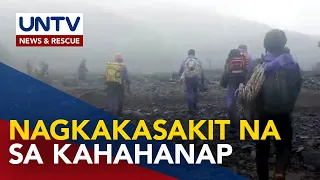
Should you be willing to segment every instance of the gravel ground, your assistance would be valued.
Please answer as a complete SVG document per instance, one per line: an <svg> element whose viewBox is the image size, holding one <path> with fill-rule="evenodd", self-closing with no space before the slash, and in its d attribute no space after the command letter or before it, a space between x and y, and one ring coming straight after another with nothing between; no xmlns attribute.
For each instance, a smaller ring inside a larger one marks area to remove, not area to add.
<svg viewBox="0 0 320 180"><path fill-rule="evenodd" d="M294 120L293 124L294 130L294 141L293 158L289 172L288 179L315 180L320 178L320 95L318 92L320 89L320 77L308 74L304 74L303 90L298 100L295 112L293 114ZM189 117L186 110L185 95L185 90L183 84L177 81L170 81L171 74L163 74L145 75L136 76L131 79L133 83L131 88L132 94L126 98L124 113L125 118L134 120L145 119L151 126L154 120L161 118L168 120L167 127L169 128L172 124L173 120L180 119L182 123L187 124ZM227 119L227 115L224 100L225 90L219 87L219 72L212 72L208 71L206 74L206 85L209 91L200 93L199 112L195 119ZM235 172L251 179L257 179L256 175L255 158L255 145L251 140L243 141L239 141L239 136L228 134L226 142L233 146L234 151L231 157L225 159L224 165ZM55 85L59 88L81 99L98 107L103 107L105 101L101 76L91 77L91 79L88 83L77 86L72 78L60 79L54 81ZM186 141L183 142L178 139L174 139L174 143L182 143L186 145L190 143L196 143L199 148L204 142L198 140L194 142ZM275 162L275 155L271 153L269 162L270 166L270 172ZM214 147L219 141L206 142ZM272 148L272 152L276 150ZM219 131L214 132L219 134Z"/></svg>

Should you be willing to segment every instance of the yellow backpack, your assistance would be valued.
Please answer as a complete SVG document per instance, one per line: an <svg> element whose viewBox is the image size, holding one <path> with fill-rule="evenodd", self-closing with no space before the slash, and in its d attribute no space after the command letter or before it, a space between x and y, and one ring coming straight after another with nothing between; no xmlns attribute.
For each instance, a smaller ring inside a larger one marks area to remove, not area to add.
<svg viewBox="0 0 320 180"><path fill-rule="evenodd" d="M122 72L124 68L125 67L123 63L111 62L107 62L106 65L105 78L105 82L115 82L122 83Z"/></svg>

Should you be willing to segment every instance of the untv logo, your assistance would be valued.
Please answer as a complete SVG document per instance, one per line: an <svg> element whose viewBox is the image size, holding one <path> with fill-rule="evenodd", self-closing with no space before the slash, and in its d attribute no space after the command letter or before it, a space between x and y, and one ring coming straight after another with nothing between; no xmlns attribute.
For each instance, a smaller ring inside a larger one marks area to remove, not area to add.
<svg viewBox="0 0 320 180"><path fill-rule="evenodd" d="M83 13L16 13L16 46L83 46Z"/></svg>

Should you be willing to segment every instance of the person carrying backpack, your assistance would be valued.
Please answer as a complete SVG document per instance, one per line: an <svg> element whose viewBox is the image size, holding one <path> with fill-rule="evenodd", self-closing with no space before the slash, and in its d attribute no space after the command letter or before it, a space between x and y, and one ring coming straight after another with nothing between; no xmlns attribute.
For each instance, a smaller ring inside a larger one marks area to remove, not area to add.
<svg viewBox="0 0 320 180"><path fill-rule="evenodd" d="M249 80L249 79L248 75L251 74L252 74L253 68L252 70L254 60L253 56L249 53L248 54L248 49L247 45L243 44L240 44L238 47L238 48L243 56L245 57L246 60L247 58L248 63L246 76L245 83Z"/></svg>
<svg viewBox="0 0 320 180"><path fill-rule="evenodd" d="M286 176L286 170L289 163L292 146L292 128L291 123L292 119L291 115L294 109L295 103L300 92L302 81L300 69L298 63L295 62L293 58L285 49L287 41L286 35L282 30L274 29L266 33L264 40L264 46L266 53L263 58L262 61L265 79L262 86L262 89L259 94L256 101L256 111L260 121L259 123L260 135L261 136L267 124L268 120L273 120L279 133L281 140L275 141L275 144L277 151L276 157L275 180L284 180ZM257 173L260 180L269 180L269 175L268 162L270 150L270 137L266 140L261 140L256 142L256 155Z"/></svg>
<svg viewBox="0 0 320 180"><path fill-rule="evenodd" d="M189 114L193 114L196 113L198 97L198 93L199 87L204 87L204 74L201 61L197 58L195 56L195 50L191 48L188 52L188 56L181 66L179 73L181 78L185 83L187 91L187 100L189 112Z"/></svg>
<svg viewBox="0 0 320 180"><path fill-rule="evenodd" d="M82 81L86 81L86 78L88 71L86 64L86 59L83 59L80 64L78 68L78 80Z"/></svg>
<svg viewBox="0 0 320 180"><path fill-rule="evenodd" d="M48 72L49 66L45 61L41 61L40 66L40 71L41 77L48 76L49 75Z"/></svg>
<svg viewBox="0 0 320 180"><path fill-rule="evenodd" d="M125 88L127 88L127 92L130 93L130 83L127 69L123 62L123 58L121 54L118 52L115 56L115 62L106 62L105 81L107 97L107 103L106 107L108 112L114 115L120 116L122 115L122 111L124 100L125 92Z"/></svg>
<svg viewBox="0 0 320 180"><path fill-rule="evenodd" d="M227 103L228 114L229 120L230 118L232 128L236 128L240 120L237 116L237 110L236 97L235 93L241 83L245 83L249 67L251 62L249 57L248 54L245 54L238 49L232 49L229 54L226 61L225 66L224 72L221 81L221 86L225 88L227 88L226 103Z"/></svg>

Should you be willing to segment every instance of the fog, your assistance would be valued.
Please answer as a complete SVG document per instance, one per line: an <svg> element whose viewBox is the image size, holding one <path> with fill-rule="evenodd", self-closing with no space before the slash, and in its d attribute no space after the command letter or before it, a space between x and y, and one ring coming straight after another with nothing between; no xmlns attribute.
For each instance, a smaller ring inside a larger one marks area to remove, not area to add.
<svg viewBox="0 0 320 180"><path fill-rule="evenodd" d="M208 68L208 60L212 60L212 68L221 68L230 49L236 47L240 44L248 44L250 53L259 58L264 51L262 44L264 34L271 28L280 28L286 31L288 38L288 46L303 68L309 68L319 60L320 50L317 46L319 40L320 24L320 11L314 11L318 1L307 0L299 2L285 0L277 3L278 6L274 6L275 1L258 1L244 0L240 2L236 0L221 0L217 1L201 0L197 1L185 0L142 0L138 1L126 0L94 0L90 1L78 0L57 0L53 1L45 0L4 0L0 2L1 14L0 48L4 61L14 62L15 66L23 67L25 61L29 59L35 64L42 60L47 61L50 65L50 70L75 72L82 58L87 59L87 66L91 72L102 72L106 61L112 61L114 53L121 52L124 56L125 62L131 72L141 72L146 73L164 71L177 71L181 63L186 56L188 49L194 48L198 57L202 60L206 68ZM59 47L51 48L27 47L15 47L15 15L19 12L84 12L84 47L71 48Z"/></svg>
<svg viewBox="0 0 320 180"><path fill-rule="evenodd" d="M91 3L102 4L111 9L120 10L124 10L137 7L152 8L156 6L170 7L172 4L180 6L182 4L185 6L191 6L197 8L198 10L213 11L226 15L239 17L243 19L255 21L277 27L312 34L320 34L320 13L318 9L320 2L316 0L295 1L289 0L240 0L200 0L196 1L192 0L142 0L132 1L128 0L110 1L106 1L96 0Z"/></svg>

